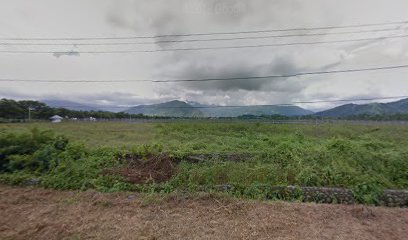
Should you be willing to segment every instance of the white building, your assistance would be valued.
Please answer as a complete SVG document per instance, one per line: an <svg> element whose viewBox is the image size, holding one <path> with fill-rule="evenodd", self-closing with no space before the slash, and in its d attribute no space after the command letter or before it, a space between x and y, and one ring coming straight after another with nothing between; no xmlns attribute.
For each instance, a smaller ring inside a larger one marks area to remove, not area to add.
<svg viewBox="0 0 408 240"><path fill-rule="evenodd" d="M54 123L60 123L61 122L63 118L61 116L55 115L51 117L50 118L51 122Z"/></svg>

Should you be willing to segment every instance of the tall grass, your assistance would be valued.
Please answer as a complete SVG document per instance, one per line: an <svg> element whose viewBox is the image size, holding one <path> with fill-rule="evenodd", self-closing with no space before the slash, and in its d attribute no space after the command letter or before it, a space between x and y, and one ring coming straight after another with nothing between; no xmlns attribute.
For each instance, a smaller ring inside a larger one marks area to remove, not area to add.
<svg viewBox="0 0 408 240"><path fill-rule="evenodd" d="M347 187L359 194L361 202L369 202L371 197L383 188L408 189L408 128L402 126L292 125L274 125L258 123L224 123L203 121L194 123L128 124L94 123L80 125L79 129L88 128L84 133L83 144L76 143L80 136L75 124L63 125L52 125L57 134L47 130L42 131L38 130L26 131L31 125L11 125L3 126L0 136L0 181L12 183L22 183L34 178L40 179L43 186L61 189L81 189L94 188L105 191L137 189L144 191L162 191L169 192L177 190L199 191L225 184L232 186L232 194L250 197L265 197L269 192L262 186L283 185ZM132 151L142 155L163 153L187 160L187 156L201 154L207 157L206 161L195 163L183 161L177 166L177 173L167 182L159 184L131 185L119 176L109 176L101 174L105 169L121 166L116 157ZM245 158L227 159L213 153L225 153L245 156ZM88 141L90 136L95 136L90 145ZM111 139L115 139L115 143L111 145ZM127 139L139 139L133 142Z"/></svg>

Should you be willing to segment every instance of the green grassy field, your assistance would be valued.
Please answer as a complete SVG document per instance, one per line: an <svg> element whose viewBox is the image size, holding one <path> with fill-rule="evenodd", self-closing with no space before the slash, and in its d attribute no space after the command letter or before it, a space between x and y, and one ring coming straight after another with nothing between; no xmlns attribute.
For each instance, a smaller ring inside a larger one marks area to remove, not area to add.
<svg viewBox="0 0 408 240"><path fill-rule="evenodd" d="M254 151L265 151L267 147L264 142L279 141L292 138L305 138L316 143L322 143L333 138L343 138L351 141L372 139L389 143L408 148L408 126L379 125L375 126L353 125L332 125L328 124L318 125L296 125L292 124L278 125L263 123L235 122L197 121L192 122L150 123L91 122L72 122L56 124L48 123L24 123L0 124L0 132L22 132L36 127L42 129L50 129L75 141L81 141L91 147L107 146L122 147L130 147L135 145L161 143L168 149L188 149L192 151L234 151L245 152L249 150Z"/></svg>
<svg viewBox="0 0 408 240"><path fill-rule="evenodd" d="M55 142L51 150L40 148L34 151L33 157L26 157L26 153L11 157L11 162L20 166L22 162L45 161L40 157L51 151L56 157L47 161L58 161L57 167L52 165L45 170L34 169L26 172L26 167L13 173L7 172L4 176L16 173L43 176L45 185L56 188L97 188L108 191L129 188L128 184L121 185L124 179L100 177L99 172L106 168L110 168L121 165L114 160L117 155L128 153L147 154L164 154L182 159L191 155L206 155L206 161L195 163L184 161L178 164L176 174L166 182L158 184L154 183L137 186L138 190L161 191L170 191L182 189L192 191L207 189L220 184L229 184L235 187L235 194L253 198L264 197L267 193L260 189L265 185L289 185L347 187L354 189L370 199L383 188L392 188L399 189L408 187L408 127L387 125L375 126L349 125L276 125L264 123L201 121L188 122L156 123L118 123L114 122L98 123L66 123L0 124L0 130L6 150L18 143L24 145L21 139L28 138L35 139L29 135L17 136L34 128L51 129L56 133L66 136L70 142L64 150L55 150ZM225 159L224 154L245 156L238 159ZM62 169L61 165L61 156L66 162ZM88 152L83 155L77 156L80 151ZM79 148L77 142L81 142L85 145ZM6 134L13 134L17 137L11 137Z"/></svg>

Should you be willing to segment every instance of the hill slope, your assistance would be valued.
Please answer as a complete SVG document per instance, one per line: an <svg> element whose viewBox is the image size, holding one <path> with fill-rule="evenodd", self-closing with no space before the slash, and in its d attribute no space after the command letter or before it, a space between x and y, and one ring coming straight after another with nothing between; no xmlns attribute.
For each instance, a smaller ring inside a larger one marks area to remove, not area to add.
<svg viewBox="0 0 408 240"><path fill-rule="evenodd" d="M81 104L81 103L64 100L59 100L54 99L50 100L41 100L49 106L55 108L63 108L76 111L103 111L116 112L120 112L128 108L126 107L122 107L114 105L106 105L86 104Z"/></svg>
<svg viewBox="0 0 408 240"><path fill-rule="evenodd" d="M130 108L124 112L129 113L156 116L190 117L236 117L244 115L253 115L257 116L266 115L300 116L312 114L314 113L310 111L296 106L255 106L233 107L220 107L216 105L206 105L194 102L171 101L165 103L149 105L142 105Z"/></svg>
<svg viewBox="0 0 408 240"><path fill-rule="evenodd" d="M214 117L236 117L244 115L253 115L257 116L264 115L271 115L294 116L300 116L313 114L313 112L302 108L297 106L254 106L232 107L218 107L215 105L205 105L197 103L191 103L191 105L195 107L206 107L199 109L207 115L205 116Z"/></svg>
<svg viewBox="0 0 408 240"><path fill-rule="evenodd" d="M179 101L175 100L176 101L172 101L158 104L148 105L141 105L125 110L126 113L137 114L142 114L152 116L157 116L180 117L204 117L204 113L183 101Z"/></svg>
<svg viewBox="0 0 408 240"><path fill-rule="evenodd" d="M100 110L94 107L78 103L65 100L53 100L49 99L51 100L41 100L49 106L53 108L65 108L70 110L81 111L96 111Z"/></svg>
<svg viewBox="0 0 408 240"><path fill-rule="evenodd" d="M371 115L385 115L401 113L408 113L408 99L404 99L395 102L385 103L357 104L348 104L333 108L322 112L316 113L317 116L328 117L344 117L358 115L366 114Z"/></svg>

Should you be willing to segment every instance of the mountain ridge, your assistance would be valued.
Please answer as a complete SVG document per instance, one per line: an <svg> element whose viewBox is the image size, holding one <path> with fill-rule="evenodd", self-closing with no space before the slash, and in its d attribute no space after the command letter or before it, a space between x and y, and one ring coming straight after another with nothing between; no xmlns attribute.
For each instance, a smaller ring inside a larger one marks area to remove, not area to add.
<svg viewBox="0 0 408 240"><path fill-rule="evenodd" d="M388 115L402 113L408 113L408 98L406 99L402 99L394 102L384 103L355 104L352 103L343 105L323 111L319 112L314 115L324 117L345 117L359 115Z"/></svg>
<svg viewBox="0 0 408 240"><path fill-rule="evenodd" d="M145 105L139 105L128 109L123 112L133 114L140 114L152 116L180 117L204 117L204 113L190 105L185 102L177 100L175 100L157 104Z"/></svg>
<svg viewBox="0 0 408 240"><path fill-rule="evenodd" d="M133 107L125 111L125 112L129 113L162 116L185 117L236 117L244 115L253 115L257 116L264 115L272 115L295 116L301 116L313 114L313 112L296 106L236 106L227 107L229 106L208 105L195 102L174 100L167 102L158 104L146 105L141 105ZM193 112L187 113L194 110L195 114Z"/></svg>

